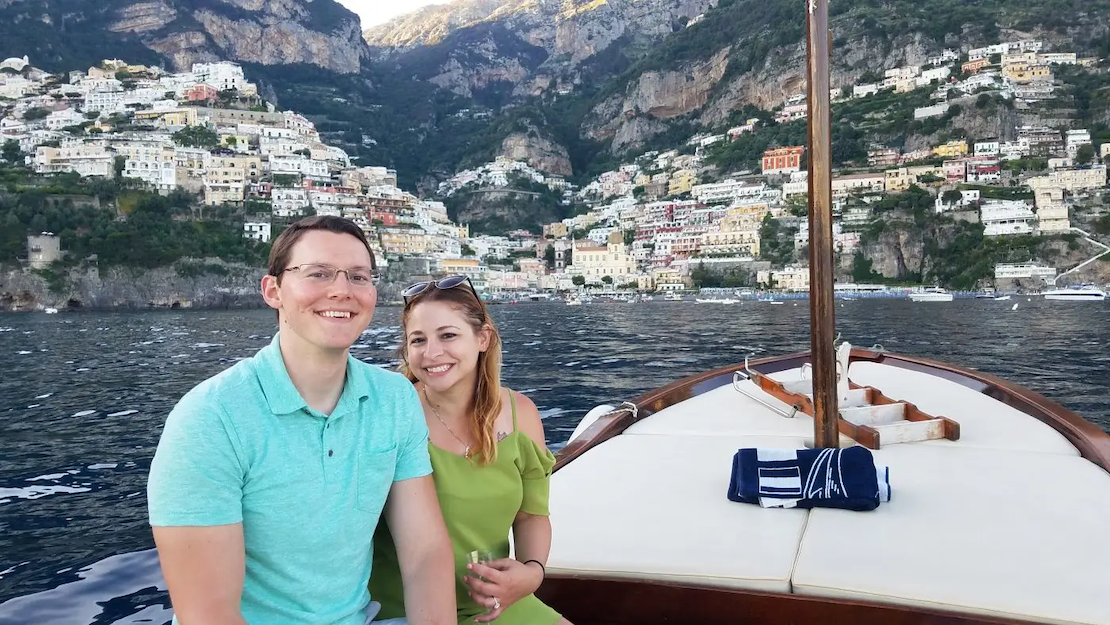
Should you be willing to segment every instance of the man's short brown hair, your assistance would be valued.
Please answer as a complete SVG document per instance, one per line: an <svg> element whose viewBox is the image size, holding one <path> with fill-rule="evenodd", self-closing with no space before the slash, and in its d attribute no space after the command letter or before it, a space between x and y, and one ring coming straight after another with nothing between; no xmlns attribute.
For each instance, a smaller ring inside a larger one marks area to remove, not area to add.
<svg viewBox="0 0 1110 625"><path fill-rule="evenodd" d="M294 246L307 231L320 230L354 236L365 246L370 256L371 269L376 270L376 259L367 239L360 227L350 220L335 216L312 216L301 219L287 227L275 240L272 246L268 262L268 274L276 277L279 284L285 271L288 267Z"/></svg>

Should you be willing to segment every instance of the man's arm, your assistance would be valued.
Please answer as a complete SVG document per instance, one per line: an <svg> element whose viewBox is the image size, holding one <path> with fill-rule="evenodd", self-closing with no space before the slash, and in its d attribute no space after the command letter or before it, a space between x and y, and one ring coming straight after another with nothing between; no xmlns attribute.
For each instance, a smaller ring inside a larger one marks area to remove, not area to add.
<svg viewBox="0 0 1110 625"><path fill-rule="evenodd" d="M161 566L168 588L175 615L180 625L246 625L239 609L245 571L245 554L242 523L228 525L208 526L152 527Z"/></svg>
<svg viewBox="0 0 1110 625"><path fill-rule="evenodd" d="M433 479L430 475L393 482L385 509L385 517L396 547L402 578L406 616L409 625L455 625L457 621L457 605L455 595L453 552L436 495Z"/></svg>

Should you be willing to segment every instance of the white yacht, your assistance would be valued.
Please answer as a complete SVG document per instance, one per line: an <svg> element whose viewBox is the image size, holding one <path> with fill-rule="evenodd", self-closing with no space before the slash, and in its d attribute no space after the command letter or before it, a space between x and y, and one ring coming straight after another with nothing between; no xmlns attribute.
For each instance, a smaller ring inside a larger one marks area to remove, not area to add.
<svg viewBox="0 0 1110 625"><path fill-rule="evenodd" d="M1106 293L1097 287L1088 285L1080 287L1068 287L1052 289L1043 293L1044 299L1049 300L1072 301L1103 301L1106 297Z"/></svg>
<svg viewBox="0 0 1110 625"><path fill-rule="evenodd" d="M953 295L949 292L942 288L936 287L931 287L923 290L911 292L908 297L911 301L920 302L949 302L953 301Z"/></svg>
<svg viewBox="0 0 1110 625"><path fill-rule="evenodd" d="M696 303L703 304L732 304L739 303L740 300L731 298L696 298Z"/></svg>

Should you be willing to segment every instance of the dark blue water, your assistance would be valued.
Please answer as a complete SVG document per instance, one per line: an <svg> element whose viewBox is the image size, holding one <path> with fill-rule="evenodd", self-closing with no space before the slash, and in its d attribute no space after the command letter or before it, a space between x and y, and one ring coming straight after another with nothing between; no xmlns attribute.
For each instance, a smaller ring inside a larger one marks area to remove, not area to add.
<svg viewBox="0 0 1110 625"><path fill-rule="evenodd" d="M0 569L0 625L30 624L95 625L168 622L171 615L145 517L145 478L166 413L187 389L267 344L274 326L272 312L262 310L239 312L192 312L0 315ZM560 448L584 412L600 403L629 398L690 374L756 357L808 349L808 307L805 301L776 306L755 302L726 307L680 303L497 306L493 309L506 344L504 379L507 385L527 393L541 409L551 447ZM851 343L867 347L879 342L891 351L930 357L1000 375L1038 391L1110 430L1110 304L1030 301L1020 297L1014 301L960 300L947 304L914 304L906 301L862 300L838 304L838 329ZM399 341L398 308L383 308L354 353L372 364L391 365Z"/></svg>

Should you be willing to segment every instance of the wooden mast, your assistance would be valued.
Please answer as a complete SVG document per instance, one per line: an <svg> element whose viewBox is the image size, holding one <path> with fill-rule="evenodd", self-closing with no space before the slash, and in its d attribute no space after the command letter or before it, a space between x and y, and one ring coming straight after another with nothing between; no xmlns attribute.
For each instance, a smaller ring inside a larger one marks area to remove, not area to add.
<svg viewBox="0 0 1110 625"><path fill-rule="evenodd" d="M830 34L828 28L828 0L805 0L807 13L808 194L810 281L810 316L813 375L815 447L837 447L839 439L835 351L835 315L831 191L831 130L829 61L830 53Z"/></svg>

